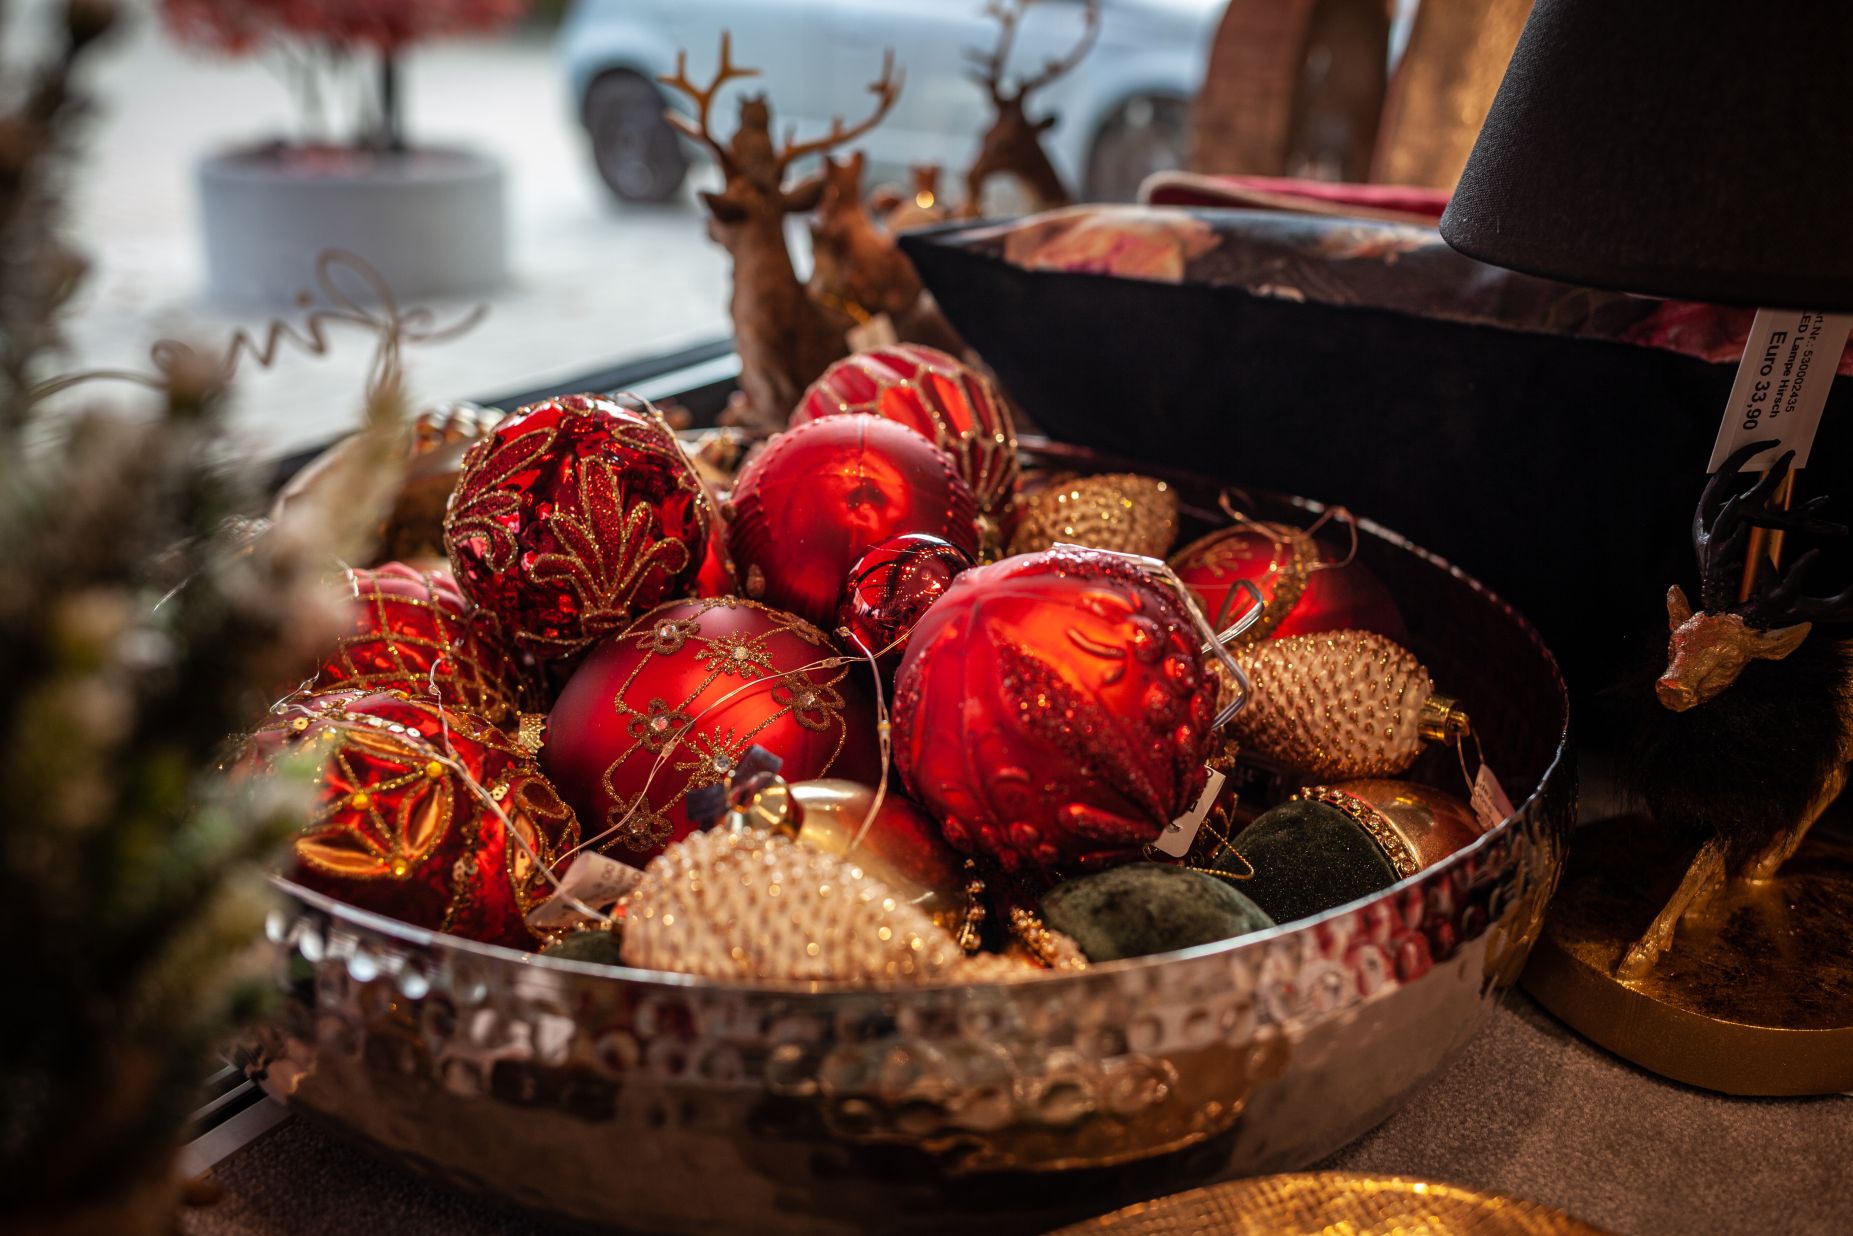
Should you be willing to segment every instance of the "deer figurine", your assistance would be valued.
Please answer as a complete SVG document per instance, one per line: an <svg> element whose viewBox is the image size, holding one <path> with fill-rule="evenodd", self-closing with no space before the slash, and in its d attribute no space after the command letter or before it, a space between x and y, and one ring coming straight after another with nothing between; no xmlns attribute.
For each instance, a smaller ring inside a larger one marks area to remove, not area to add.
<svg viewBox="0 0 1853 1236"><path fill-rule="evenodd" d="M999 27L998 41L989 56L971 49L972 78L987 91L995 109L994 121L984 135L978 156L966 172L965 215L976 218L981 214L984 186L996 175L1013 174L1027 190L1037 211L1072 204L1073 198L1042 147L1040 136L1058 121L1053 114L1032 122L1025 106L1031 94L1072 71L1091 50L1100 32L1099 0L1085 0L1082 34L1068 56L1048 59L1038 73L1017 79L1014 87L1006 85L1007 62L1020 24L1033 0L990 0L984 11Z"/></svg>
<svg viewBox="0 0 1853 1236"><path fill-rule="evenodd" d="M859 150L843 161L825 160L824 185L812 229L814 266L806 290L826 312L841 315L845 330L882 313L896 319L911 309L921 292L922 284L912 262L901 252L892 235L876 224L863 200L864 154Z"/></svg>
<svg viewBox="0 0 1853 1236"><path fill-rule="evenodd" d="M688 78L686 52L679 52L675 72L659 81L686 96L694 106L692 118L672 109L666 115L670 124L711 150L725 180L722 190L700 194L709 212L709 234L729 252L733 263L732 317L748 420L765 428L782 427L807 386L847 350L840 323L814 303L797 278L784 235L784 216L813 210L826 190L826 178L820 174L788 188L784 181L796 161L847 144L873 129L891 110L903 85L891 52L885 54L880 77L867 88L876 100L870 116L853 126L837 117L822 138L800 143L793 135L775 146L771 105L764 94L742 97L736 131L726 144L714 135L711 113L717 93L729 82L757 76L759 70L736 67L731 60L730 35L722 33L717 73L704 88Z"/></svg>
<svg viewBox="0 0 1853 1236"><path fill-rule="evenodd" d="M1661 824L1696 830L1702 845L1674 893L1643 935L1625 950L1614 972L1624 980L1643 978L1673 942L1679 922L1701 916L1728 880L1768 880L1795 851L1809 828L1842 790L1853 751L1853 643L1811 636L1814 623L1853 620L1853 587L1829 599L1804 595L1800 583L1820 552L1805 552L1778 576L1753 580L1746 599L1738 600L1751 528L1806 534L1845 535L1847 528L1818 518L1822 498L1789 512L1766 506L1788 473L1794 453L1785 454L1748 489L1741 484L1745 462L1775 443L1758 441L1739 449L1708 482L1695 515L1693 538L1701 573L1698 609L1677 585L1668 592L1669 643L1666 667L1654 687L1663 712L1634 764L1644 801Z"/></svg>

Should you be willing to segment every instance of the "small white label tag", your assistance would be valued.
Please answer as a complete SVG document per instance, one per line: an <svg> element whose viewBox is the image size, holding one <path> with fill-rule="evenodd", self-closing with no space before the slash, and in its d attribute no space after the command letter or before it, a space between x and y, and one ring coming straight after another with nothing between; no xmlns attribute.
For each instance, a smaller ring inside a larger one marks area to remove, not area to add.
<svg viewBox="0 0 1853 1236"><path fill-rule="evenodd" d="M880 313L853 327L846 334L846 340L851 350L857 352L892 346L899 342L898 333L890 316L885 313Z"/></svg>
<svg viewBox="0 0 1853 1236"><path fill-rule="evenodd" d="M592 852L584 852L576 857L564 876L556 894L527 913L525 922L536 930L558 930L593 920L574 901L599 912L607 910L641 881L644 873L639 869Z"/></svg>
<svg viewBox="0 0 1853 1236"><path fill-rule="evenodd" d="M1190 811L1172 822L1152 845L1158 852L1180 859L1188 853L1196 835L1226 781L1226 776L1223 772L1211 769L1204 789Z"/></svg>
<svg viewBox="0 0 1853 1236"><path fill-rule="evenodd" d="M1736 449L1755 441L1773 439L1778 443L1745 463L1745 471L1767 470L1784 451L1795 450L1794 468L1806 466L1822 413L1853 322L1853 315L1764 308L1757 310L1707 470L1715 473Z"/></svg>
<svg viewBox="0 0 1853 1236"><path fill-rule="evenodd" d="M1471 805L1484 831L1492 829L1511 815L1514 809L1512 804L1497 778L1488 765L1482 763L1474 778L1471 795Z"/></svg>

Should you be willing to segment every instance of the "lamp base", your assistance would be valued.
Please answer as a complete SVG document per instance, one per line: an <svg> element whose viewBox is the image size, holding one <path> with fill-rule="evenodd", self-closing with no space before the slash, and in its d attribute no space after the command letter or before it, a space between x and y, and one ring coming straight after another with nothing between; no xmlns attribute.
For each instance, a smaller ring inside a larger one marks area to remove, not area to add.
<svg viewBox="0 0 1853 1236"><path fill-rule="evenodd" d="M1643 816L1623 816L1582 827L1574 835L1568 868L1521 982L1547 1010L1591 1041L1657 1074L1695 1086L1738 1095L1791 1096L1853 1091L1853 951L1848 942L1848 925L1853 922L1853 845L1813 832L1772 881L1730 881L1698 918L1681 922L1672 945L1644 979L1624 983L1612 974L1617 961L1666 903L1695 849Z"/></svg>

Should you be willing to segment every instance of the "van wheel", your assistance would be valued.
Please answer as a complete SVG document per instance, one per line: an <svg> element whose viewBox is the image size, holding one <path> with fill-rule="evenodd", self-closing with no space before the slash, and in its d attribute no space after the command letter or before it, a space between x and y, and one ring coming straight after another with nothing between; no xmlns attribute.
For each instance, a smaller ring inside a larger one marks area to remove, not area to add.
<svg viewBox="0 0 1853 1236"><path fill-rule="evenodd" d="M588 88L585 104L585 118L597 169L605 184L619 200L630 203L661 203L673 197L681 187L688 166L679 135L663 117L665 101L654 85L642 76L628 71L602 73Z"/></svg>
<svg viewBox="0 0 1853 1236"><path fill-rule="evenodd" d="M1185 99L1160 96L1136 96L1123 102L1105 121L1096 134L1089 153L1084 198L1089 201L1124 202L1135 201L1140 184L1151 174L1182 168L1187 160L1190 136L1189 105Z"/></svg>

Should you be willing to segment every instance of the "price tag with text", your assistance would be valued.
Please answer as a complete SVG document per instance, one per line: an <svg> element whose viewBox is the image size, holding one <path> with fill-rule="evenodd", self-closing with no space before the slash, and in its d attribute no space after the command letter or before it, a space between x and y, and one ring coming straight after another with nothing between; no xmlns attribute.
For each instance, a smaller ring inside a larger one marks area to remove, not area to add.
<svg viewBox="0 0 1853 1236"><path fill-rule="evenodd" d="M1738 448L1760 440L1775 440L1775 445L1746 462L1745 471L1766 470L1784 451L1795 451L1794 468L1806 466L1827 395L1834 379L1853 320L1853 315L1774 309L1758 309L1707 469L1715 473Z"/></svg>

